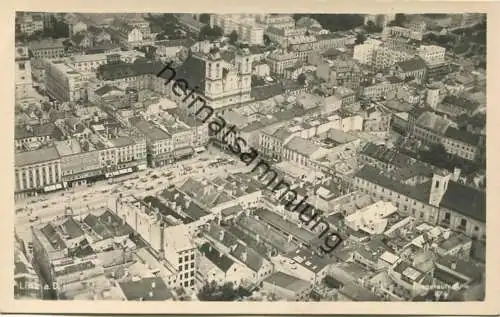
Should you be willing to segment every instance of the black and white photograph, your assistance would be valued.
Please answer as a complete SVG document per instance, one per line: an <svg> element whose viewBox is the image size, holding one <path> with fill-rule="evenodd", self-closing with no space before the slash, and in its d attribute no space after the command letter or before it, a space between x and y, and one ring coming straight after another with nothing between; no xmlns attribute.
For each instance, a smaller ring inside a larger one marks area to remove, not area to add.
<svg viewBox="0 0 500 317"><path fill-rule="evenodd" d="M102 12L15 12L14 208L14 300L71 301L266 302L483 302L486 295L486 12L440 13L391 12L387 13L242 13Z"/></svg>

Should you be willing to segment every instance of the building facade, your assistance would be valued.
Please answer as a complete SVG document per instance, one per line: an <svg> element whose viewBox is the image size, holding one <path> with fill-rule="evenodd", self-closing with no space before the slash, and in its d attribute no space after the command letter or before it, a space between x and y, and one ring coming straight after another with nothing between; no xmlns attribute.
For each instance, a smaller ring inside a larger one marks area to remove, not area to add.
<svg viewBox="0 0 500 317"><path fill-rule="evenodd" d="M268 57L271 72L276 73L274 74L280 75L284 74L286 68L295 66L299 60L299 55L295 52L288 52L284 50L279 50L281 51L276 51L271 53Z"/></svg>
<svg viewBox="0 0 500 317"><path fill-rule="evenodd" d="M34 58L44 58L48 59L61 57L65 55L65 49L63 43L63 39L56 39L52 40L33 41L28 43L28 47Z"/></svg>
<svg viewBox="0 0 500 317"><path fill-rule="evenodd" d="M55 147L50 147L37 150L17 153L15 157L15 189L16 195L29 195L41 191L50 191L62 188L61 179L62 181L61 161L60 156Z"/></svg>
<svg viewBox="0 0 500 317"><path fill-rule="evenodd" d="M418 49L418 55L429 65L439 65L444 63L445 61L445 57L446 49L443 47L435 45L421 45Z"/></svg>
<svg viewBox="0 0 500 317"><path fill-rule="evenodd" d="M48 94L59 101L73 101L86 100L88 97L88 86L91 79L95 78L95 74L90 72L81 72L69 66L62 60L52 61L48 66L45 73L45 84Z"/></svg>

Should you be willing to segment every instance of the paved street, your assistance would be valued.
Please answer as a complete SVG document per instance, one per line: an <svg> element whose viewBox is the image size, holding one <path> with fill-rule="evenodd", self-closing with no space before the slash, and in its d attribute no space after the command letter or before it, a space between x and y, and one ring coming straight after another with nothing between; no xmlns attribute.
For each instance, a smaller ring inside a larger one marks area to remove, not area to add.
<svg viewBox="0 0 500 317"><path fill-rule="evenodd" d="M112 206L114 200L119 194L128 195L132 194L139 198L151 195L172 184L179 185L189 177L210 176L223 176L224 174L241 172L248 170L246 166L237 160L214 149L206 152L191 159L179 162L173 165L143 171L115 179L111 183L107 180L95 184L91 187L83 186L73 190L56 192L23 201L16 204L16 209L24 208L26 210L16 213L16 232L24 241L31 241L31 225L35 223L45 223L64 215L66 206L71 206L74 215L86 216L91 210L106 206ZM234 160L235 165L222 165L217 168L211 168L207 166L214 161L216 156ZM172 179L168 180L162 173L172 173ZM154 180L151 175L158 175Z"/></svg>

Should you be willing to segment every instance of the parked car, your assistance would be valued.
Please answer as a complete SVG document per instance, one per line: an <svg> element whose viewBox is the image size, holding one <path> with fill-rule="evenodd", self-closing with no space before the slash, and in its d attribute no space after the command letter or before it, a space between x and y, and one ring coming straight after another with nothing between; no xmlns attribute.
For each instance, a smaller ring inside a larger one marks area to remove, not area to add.
<svg viewBox="0 0 500 317"><path fill-rule="evenodd" d="M34 222L38 220L40 218L37 216L32 216L29 218L29 222Z"/></svg>

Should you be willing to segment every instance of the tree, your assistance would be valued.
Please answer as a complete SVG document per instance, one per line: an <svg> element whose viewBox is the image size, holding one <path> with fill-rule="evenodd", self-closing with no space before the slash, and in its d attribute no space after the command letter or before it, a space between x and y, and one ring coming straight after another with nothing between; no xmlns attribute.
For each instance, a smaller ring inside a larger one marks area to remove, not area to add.
<svg viewBox="0 0 500 317"><path fill-rule="evenodd" d="M64 21L55 19L57 20L54 21L52 32L50 32L50 36L54 38L58 38L69 37L69 28L67 24ZM44 29L44 33L46 32Z"/></svg>
<svg viewBox="0 0 500 317"><path fill-rule="evenodd" d="M264 34L263 38L264 44L265 45L267 46L271 44L271 41L269 37L267 36L269 35Z"/></svg>
<svg viewBox="0 0 500 317"><path fill-rule="evenodd" d="M307 16L317 21L326 29L332 32L349 30L364 25L364 19L363 15L359 14L294 14L295 21L299 20L302 17Z"/></svg>
<svg viewBox="0 0 500 317"><path fill-rule="evenodd" d="M236 293L234 289L234 286L232 282L227 282L229 283L225 283L221 288L221 294L222 298L220 298L224 301L234 301L232 300L236 299Z"/></svg>
<svg viewBox="0 0 500 317"><path fill-rule="evenodd" d="M67 39L63 41L63 43L65 50L67 50L71 47L73 47L73 44L71 40Z"/></svg>
<svg viewBox="0 0 500 317"><path fill-rule="evenodd" d="M402 27L406 20L406 18L405 14L399 13L397 13L394 20L389 22L388 25L389 26L398 26Z"/></svg>
<svg viewBox="0 0 500 317"><path fill-rule="evenodd" d="M390 21L387 25L388 26L390 27L397 26L397 24L395 20Z"/></svg>
<svg viewBox="0 0 500 317"><path fill-rule="evenodd" d="M160 33L156 35L155 40L157 41L166 40L165 34L164 33Z"/></svg>
<svg viewBox="0 0 500 317"><path fill-rule="evenodd" d="M261 86L265 85L265 80L260 77L256 76L257 75L252 75L251 78L251 85L252 87Z"/></svg>
<svg viewBox="0 0 500 317"><path fill-rule="evenodd" d="M209 24L210 22L210 15L205 13L201 14L200 13L199 20L202 23Z"/></svg>
<svg viewBox="0 0 500 317"><path fill-rule="evenodd" d="M43 102L41 108L42 106L42 110L45 112L51 111L49 110L53 107L52 106L49 102Z"/></svg>
<svg viewBox="0 0 500 317"><path fill-rule="evenodd" d="M206 25L207 26L202 27L199 34L199 40L203 41L206 40L214 40L221 37L223 34L223 32L221 28L215 25L212 29L210 26Z"/></svg>
<svg viewBox="0 0 500 317"><path fill-rule="evenodd" d="M234 30L230 33L229 38L229 42L232 44L236 43L238 39L238 35L236 31Z"/></svg>
<svg viewBox="0 0 500 317"><path fill-rule="evenodd" d="M297 80L298 84L303 85L305 85L306 81L306 77L307 78L305 74L303 73L302 73L298 76Z"/></svg>
<svg viewBox="0 0 500 317"><path fill-rule="evenodd" d="M198 298L202 301L208 301L212 300L214 294L217 290L218 287L215 281L210 282L212 283L206 283L199 292L198 294Z"/></svg>
<svg viewBox="0 0 500 317"><path fill-rule="evenodd" d="M234 301L241 297L240 296L241 291L234 288L234 284L231 282L226 283L220 287L215 281L213 281L205 284L202 288L198 294L198 299L202 301Z"/></svg>
<svg viewBox="0 0 500 317"><path fill-rule="evenodd" d="M363 33L358 33L356 36L355 44L363 44L365 40L365 37Z"/></svg>
<svg viewBox="0 0 500 317"><path fill-rule="evenodd" d="M364 28L367 33L377 33L382 31L382 28L377 26L373 21L369 20L365 26Z"/></svg>

